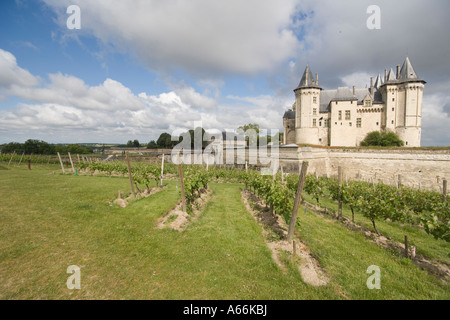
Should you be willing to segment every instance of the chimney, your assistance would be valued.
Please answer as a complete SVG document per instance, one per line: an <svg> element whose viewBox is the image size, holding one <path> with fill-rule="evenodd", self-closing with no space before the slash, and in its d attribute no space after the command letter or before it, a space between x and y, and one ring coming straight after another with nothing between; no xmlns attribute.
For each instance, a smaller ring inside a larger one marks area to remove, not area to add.
<svg viewBox="0 0 450 320"><path fill-rule="evenodd" d="M397 65L397 73L396 78L398 79L399 78L400 70L400 65Z"/></svg>
<svg viewBox="0 0 450 320"><path fill-rule="evenodd" d="M356 90L354 85L353 88L353 96L356 96Z"/></svg>
<svg viewBox="0 0 450 320"><path fill-rule="evenodd" d="M316 84L318 87L318 73L316 73Z"/></svg>
<svg viewBox="0 0 450 320"><path fill-rule="evenodd" d="M374 91L373 82L373 77L371 77L370 80L370 92L372 95Z"/></svg>
<svg viewBox="0 0 450 320"><path fill-rule="evenodd" d="M387 69L385 69L385 73L384 82L388 81L387 80Z"/></svg>

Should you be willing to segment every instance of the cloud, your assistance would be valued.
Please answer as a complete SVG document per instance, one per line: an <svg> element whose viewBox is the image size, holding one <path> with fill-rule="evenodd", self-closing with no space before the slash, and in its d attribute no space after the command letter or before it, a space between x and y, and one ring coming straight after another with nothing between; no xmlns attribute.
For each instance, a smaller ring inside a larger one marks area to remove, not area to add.
<svg viewBox="0 0 450 320"><path fill-rule="evenodd" d="M9 52L4 50L0 49L0 92L11 87L12 86L16 85L24 87L31 87L36 86L39 82L39 77L35 77L28 71L18 66L15 56Z"/></svg>
<svg viewBox="0 0 450 320"><path fill-rule="evenodd" d="M363 88L367 86L368 88L370 85L370 77L374 77L372 75L366 72L355 72L350 74L349 74L342 77L341 79L344 85L348 87L356 86L358 88ZM374 78L374 82L375 80L375 76Z"/></svg>
<svg viewBox="0 0 450 320"><path fill-rule="evenodd" d="M300 49L298 40L292 29L292 14L295 10L298 0L273 1L269 0L248 0L212 1L208 0L132 1L121 2L104 0L95 1L81 0L44 0L44 2L56 12L61 30L65 32L67 15L64 10L70 5L75 4L81 8L81 33L92 35L108 45L112 45L121 52L129 52L136 56L151 70L173 70L179 68L195 75L240 74L247 75L262 71L272 70L295 54Z"/></svg>
<svg viewBox="0 0 450 320"><path fill-rule="evenodd" d="M91 87L87 86L82 79L69 75L64 75L59 73L49 75L50 82L42 87L30 87L22 86L15 84L6 93L29 101L53 103L63 105L70 105L80 109L103 110L112 110L124 108L131 110L138 110L144 108L143 104L129 89L119 82L108 78L100 85Z"/></svg>
<svg viewBox="0 0 450 320"><path fill-rule="evenodd" d="M408 54L419 76L426 80L446 75L450 72L449 57L449 41L443 41L447 36L447 13L450 9L450 2L433 0L424 2L419 0L377 1L381 15L381 30L368 30L366 22L370 15L366 13L367 7L374 2L366 0L356 1L333 1L329 0L315 1L306 0L299 3L299 9L308 16L299 22L304 33L302 43L305 47L299 65L299 74L308 62L313 72L318 72L324 85L333 88L338 85L341 78L345 75L358 72L366 72L375 76L379 73L384 74L384 69L400 65Z"/></svg>
<svg viewBox="0 0 450 320"><path fill-rule="evenodd" d="M450 98L448 95L440 94L433 94L431 95L424 95L422 113L422 139L421 144L424 146L448 146L450 139L450 130L447 129L450 122Z"/></svg>

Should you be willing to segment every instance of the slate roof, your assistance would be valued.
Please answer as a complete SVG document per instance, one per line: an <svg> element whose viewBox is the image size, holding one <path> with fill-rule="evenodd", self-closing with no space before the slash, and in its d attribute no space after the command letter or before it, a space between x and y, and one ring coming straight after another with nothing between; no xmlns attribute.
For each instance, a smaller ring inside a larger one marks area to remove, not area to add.
<svg viewBox="0 0 450 320"><path fill-rule="evenodd" d="M295 90L301 88L320 88L316 82L312 72L311 71L308 65L307 65L304 72L299 84Z"/></svg>
<svg viewBox="0 0 450 320"><path fill-rule="evenodd" d="M330 101L357 101L357 103L362 103L363 100L370 92L369 88L359 88L355 89L355 95L353 95L353 89L346 87L340 87L335 90L322 90L320 94L320 105L319 112L324 113L330 112ZM371 94L374 103L382 103L382 99L381 92L376 89L373 97Z"/></svg>
<svg viewBox="0 0 450 320"><path fill-rule="evenodd" d="M283 116L283 119L295 119L295 111L291 110L289 110L285 112Z"/></svg>

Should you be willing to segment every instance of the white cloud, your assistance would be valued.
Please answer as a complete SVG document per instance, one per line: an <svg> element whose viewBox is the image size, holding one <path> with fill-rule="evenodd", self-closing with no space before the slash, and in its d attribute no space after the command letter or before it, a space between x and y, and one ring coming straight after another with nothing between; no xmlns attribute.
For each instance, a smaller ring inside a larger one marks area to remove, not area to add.
<svg viewBox="0 0 450 320"><path fill-rule="evenodd" d="M17 85L25 87L31 87L37 85L39 82L39 78L34 76L28 71L18 66L15 56L9 52L0 49L0 90L4 90L14 85Z"/></svg>
<svg viewBox="0 0 450 320"><path fill-rule="evenodd" d="M374 82L376 78L372 75L366 72L354 72L354 73L343 76L341 79L344 85L351 88L351 87L355 86L358 88L362 88L369 87L370 85L370 77L374 77Z"/></svg>
<svg viewBox="0 0 450 320"><path fill-rule="evenodd" d="M273 70L281 63L293 56L299 49L299 42L292 30L291 14L295 11L297 0L274 1L270 0L238 0L222 1L196 0L184 1L180 0L162 1L118 1L100 0L95 2L86 0L44 0L58 15L59 23L64 31L67 17L65 10L68 5L75 4L81 8L81 32L93 35L106 44L110 44L123 52L129 51L138 57L151 70L171 70L181 68L192 74L211 74L222 73L251 74L261 71Z"/></svg>
<svg viewBox="0 0 450 320"><path fill-rule="evenodd" d="M440 94L434 94L430 95L424 95L422 114L422 139L421 144L425 146L448 146L450 139L450 131L448 127L450 123L450 97L448 95ZM446 106L449 110L445 110Z"/></svg>
<svg viewBox="0 0 450 320"><path fill-rule="evenodd" d="M49 75L50 82L43 87L28 87L17 85L13 85L6 93L29 101L40 102L44 101L48 103L52 103L64 105L70 105L81 109L102 110L112 110L125 108L131 110L138 110L144 107L142 103L129 89L119 82L111 79L106 79L102 84L92 87L87 86L84 81L74 76L58 73Z"/></svg>

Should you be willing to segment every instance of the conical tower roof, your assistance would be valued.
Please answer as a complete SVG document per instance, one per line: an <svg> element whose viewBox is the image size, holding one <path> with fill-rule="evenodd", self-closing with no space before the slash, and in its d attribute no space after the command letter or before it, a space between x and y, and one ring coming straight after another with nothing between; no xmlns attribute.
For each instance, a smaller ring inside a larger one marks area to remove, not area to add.
<svg viewBox="0 0 450 320"><path fill-rule="evenodd" d="M380 74L378 74L378 75L375 82L374 87L377 89L381 88L380 87L383 83L382 79L381 78Z"/></svg>
<svg viewBox="0 0 450 320"><path fill-rule="evenodd" d="M298 86L294 91L298 89L307 88L320 88L316 82L312 73L309 67L309 65L307 65L304 72L302 77Z"/></svg>
<svg viewBox="0 0 450 320"><path fill-rule="evenodd" d="M389 83L396 82L396 77L394 72L392 68L391 68L388 74L387 79L385 83Z"/></svg>
<svg viewBox="0 0 450 320"><path fill-rule="evenodd" d="M416 73L413 68L411 63L408 57L407 56L400 71L399 75L398 80L417 80L419 79Z"/></svg>

